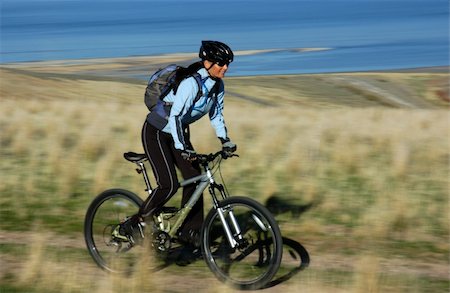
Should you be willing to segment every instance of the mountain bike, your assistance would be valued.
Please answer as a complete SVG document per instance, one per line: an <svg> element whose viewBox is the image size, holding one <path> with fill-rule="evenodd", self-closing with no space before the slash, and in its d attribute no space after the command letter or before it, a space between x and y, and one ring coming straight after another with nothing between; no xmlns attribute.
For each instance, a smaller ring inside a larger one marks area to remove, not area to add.
<svg viewBox="0 0 450 293"><path fill-rule="evenodd" d="M219 280L241 289L254 289L264 287L275 275L280 265L283 248L282 237L279 227L272 214L261 204L250 198L239 196L229 196L225 186L216 182L215 175L224 159L235 156L220 151L212 154L201 154L196 156L202 170L202 174L179 182L181 187L191 184L196 184L196 189L185 205L181 208L165 206L150 219L146 219L141 243L126 241L115 236L118 225L127 217L136 213L143 200L133 192L122 189L112 189L104 191L93 200L86 213L84 227L85 240L90 254L94 260L102 269L112 272L126 272L132 270L143 254L153 253L155 262L166 260L173 250L183 244L176 234L192 208L207 188L209 192L212 206L203 223L200 239L201 256L209 268ZM147 193L151 195L152 189L144 162L148 161L147 155L129 152L124 154L125 159L137 165L136 171L143 176Z"/></svg>

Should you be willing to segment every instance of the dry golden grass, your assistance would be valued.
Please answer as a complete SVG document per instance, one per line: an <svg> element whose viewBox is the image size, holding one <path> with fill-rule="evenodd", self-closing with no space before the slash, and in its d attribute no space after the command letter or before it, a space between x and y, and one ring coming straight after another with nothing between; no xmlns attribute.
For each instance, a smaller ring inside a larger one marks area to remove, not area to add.
<svg viewBox="0 0 450 293"><path fill-rule="evenodd" d="M291 213L277 215L284 235L302 243L311 254L312 266L288 281L267 291L274 292L370 292L405 292L441 289L448 283L449 191L449 111L433 93L441 89L442 74L378 74L374 75L343 75L337 77L369 82L383 78L399 94L396 83L417 94L408 102L416 104L416 109L395 107L376 100L369 94L344 87L332 76L305 76L234 78L229 80L229 92L225 113L230 136L238 145L239 158L227 161L222 165L222 173L231 194L250 196L262 202L275 195L296 205L313 205L298 217ZM208 283L188 270L169 269L169 274L158 273L156 280L143 269L129 279L103 274L95 268L81 245L76 246L80 251L63 259L54 254L49 243L72 236L82 242L81 230L85 209L95 195L106 188L121 187L129 189L144 196L142 179L133 172L134 167L122 159L122 153L130 150L142 152L140 133L146 113L142 100L143 84L123 82L51 77L1 69L1 94L0 121L2 166L0 183L2 228L6 235L17 230L30 230L25 255L18 256L5 250L0 251L12 264L17 263L19 268L2 277L2 283L21 288L34 288L34 292L46 292L50 287L56 292L181 292L187 289L183 286L170 286L181 279L200 292L235 292L208 276ZM193 140L198 152L209 152L221 147L206 118L192 126ZM45 238L49 230L57 233L56 239ZM27 223L37 223L32 229ZM253 86L243 87L247 82Z"/></svg>

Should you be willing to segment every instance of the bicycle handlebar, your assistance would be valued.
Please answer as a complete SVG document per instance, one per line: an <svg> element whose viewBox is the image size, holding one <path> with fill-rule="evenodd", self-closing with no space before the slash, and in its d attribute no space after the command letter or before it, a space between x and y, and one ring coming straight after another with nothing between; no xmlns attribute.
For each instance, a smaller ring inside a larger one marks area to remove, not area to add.
<svg viewBox="0 0 450 293"><path fill-rule="evenodd" d="M205 154L196 154L195 157L199 162L203 164L207 164L213 161L219 156L220 156L224 159L226 159L232 157L239 157L239 155L232 153L230 154L222 150L219 151L215 153Z"/></svg>

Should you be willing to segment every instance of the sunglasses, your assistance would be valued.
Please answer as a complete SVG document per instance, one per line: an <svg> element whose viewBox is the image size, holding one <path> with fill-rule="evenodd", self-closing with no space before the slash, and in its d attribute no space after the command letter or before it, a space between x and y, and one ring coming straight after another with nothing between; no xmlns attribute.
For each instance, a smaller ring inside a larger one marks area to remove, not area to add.
<svg viewBox="0 0 450 293"><path fill-rule="evenodd" d="M221 67L225 66L225 65L229 66L230 62L230 61L225 60L221 60L221 61L216 62L217 65Z"/></svg>

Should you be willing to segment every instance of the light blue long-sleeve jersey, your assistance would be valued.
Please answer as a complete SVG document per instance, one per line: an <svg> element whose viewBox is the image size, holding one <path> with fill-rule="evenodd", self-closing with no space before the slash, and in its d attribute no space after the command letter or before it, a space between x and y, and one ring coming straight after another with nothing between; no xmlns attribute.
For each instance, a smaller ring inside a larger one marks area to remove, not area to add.
<svg viewBox="0 0 450 293"><path fill-rule="evenodd" d="M163 132L170 133L173 137L176 149L182 150L187 149L183 133L184 126L188 125L196 121L208 113L209 113L210 120L218 138L227 139L227 131L223 115L224 101L224 89L222 81L217 96L218 97L209 97L209 94L216 82L216 81L210 78L206 68L201 68L198 72L202 79L202 95L196 102L195 99L199 89L198 84L194 77L189 77L181 82L175 95L172 90L163 100L168 103L172 103L167 125L162 130Z"/></svg>

